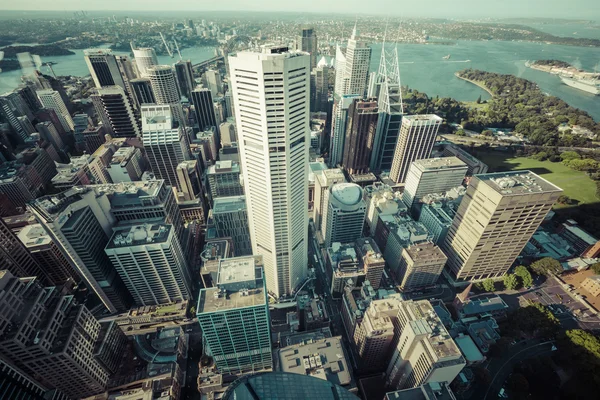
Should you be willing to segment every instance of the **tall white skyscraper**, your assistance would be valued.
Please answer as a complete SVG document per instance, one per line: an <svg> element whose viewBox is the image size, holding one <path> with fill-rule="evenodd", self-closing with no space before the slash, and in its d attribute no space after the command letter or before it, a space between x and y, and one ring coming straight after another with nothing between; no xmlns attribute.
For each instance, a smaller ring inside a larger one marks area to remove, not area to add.
<svg viewBox="0 0 600 400"><path fill-rule="evenodd" d="M138 48L136 49L132 49L138 72L139 72L140 77L146 76L148 67L159 65L157 57L154 48Z"/></svg>
<svg viewBox="0 0 600 400"><path fill-rule="evenodd" d="M51 89L37 91L37 95L43 107L54 110L63 128L68 132L74 130L74 123L72 118L64 102L61 97L59 92Z"/></svg>
<svg viewBox="0 0 600 400"><path fill-rule="evenodd" d="M336 78L334 90L334 102L330 146L329 163L330 167L334 167L340 164L344 150L344 139L346 131L346 127L347 111L349 106L354 98L362 98L366 90L368 72L370 63L371 49L365 42L359 40L356 25L348 42L347 48L343 49L338 46L336 49Z"/></svg>
<svg viewBox="0 0 600 400"><path fill-rule="evenodd" d="M121 87L125 90L127 89L117 59L112 53L110 49L89 49L84 51L84 58L89 69L96 88L116 85Z"/></svg>
<svg viewBox="0 0 600 400"><path fill-rule="evenodd" d="M349 243L361 237L366 213L366 205L363 199L363 190L359 185L352 183L340 183L332 185L325 194L325 199L327 206L324 210L322 228L323 235L326 247L330 247L333 242Z"/></svg>
<svg viewBox="0 0 600 400"><path fill-rule="evenodd" d="M155 98L157 104L167 104L171 106L174 120L185 124L185 119L176 78L173 69L167 65L158 65L147 68L146 73L146 77L150 79Z"/></svg>
<svg viewBox="0 0 600 400"><path fill-rule="evenodd" d="M304 280L307 270L308 215L308 153L310 141L309 116L310 83L310 57L307 53L289 51L286 47L264 48L262 52L241 52L229 58L237 127L253 254L263 256L268 291L278 297L289 294Z"/></svg>
<svg viewBox="0 0 600 400"><path fill-rule="evenodd" d="M408 174L408 170L412 162L416 160L425 159L430 157L442 120L439 116L432 114L420 115L403 116L399 137L396 145L390 173L390 178L397 183L404 183Z"/></svg>
<svg viewBox="0 0 600 400"><path fill-rule="evenodd" d="M152 171L158 179L164 179L170 186L176 187L180 192L183 186L178 182L176 169L178 165L182 162L190 159L189 150L189 146L186 135L188 135L181 126L174 126L171 110L169 105L144 105L142 108L142 131L143 143L150 165Z"/></svg>

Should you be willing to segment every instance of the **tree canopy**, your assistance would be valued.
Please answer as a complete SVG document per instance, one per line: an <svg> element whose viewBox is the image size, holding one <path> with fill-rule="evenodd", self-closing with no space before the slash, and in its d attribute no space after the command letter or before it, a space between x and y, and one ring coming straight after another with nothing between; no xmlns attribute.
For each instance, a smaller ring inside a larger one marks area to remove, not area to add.
<svg viewBox="0 0 600 400"><path fill-rule="evenodd" d="M517 276L513 274L506 274L503 278L503 282L506 289L509 290L513 290L517 288L519 282Z"/></svg>
<svg viewBox="0 0 600 400"><path fill-rule="evenodd" d="M524 266L522 265L515 268L514 273L517 276L521 279L521 284L525 287L529 287L533 285L533 279L531 274L529 270Z"/></svg>
<svg viewBox="0 0 600 400"><path fill-rule="evenodd" d="M549 257L545 257L532 263L530 267L536 274L541 275L545 275L550 276L559 274L563 272L563 269L559 261Z"/></svg>

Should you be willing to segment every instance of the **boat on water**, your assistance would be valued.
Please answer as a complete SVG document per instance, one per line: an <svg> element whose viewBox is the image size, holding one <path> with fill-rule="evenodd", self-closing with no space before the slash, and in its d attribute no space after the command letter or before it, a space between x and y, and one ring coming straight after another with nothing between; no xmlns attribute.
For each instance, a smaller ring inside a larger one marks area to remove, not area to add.
<svg viewBox="0 0 600 400"><path fill-rule="evenodd" d="M600 95L600 81L598 78L594 79L586 78L580 78L565 76L561 75L560 78L562 82L571 87L596 95Z"/></svg>
<svg viewBox="0 0 600 400"><path fill-rule="evenodd" d="M451 57L451 55L449 54L443 57L444 60L449 60Z"/></svg>

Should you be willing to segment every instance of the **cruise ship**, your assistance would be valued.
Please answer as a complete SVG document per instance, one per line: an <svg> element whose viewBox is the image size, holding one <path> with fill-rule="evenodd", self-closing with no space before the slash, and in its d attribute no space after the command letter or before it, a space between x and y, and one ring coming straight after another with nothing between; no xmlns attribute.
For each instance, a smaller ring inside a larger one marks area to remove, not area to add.
<svg viewBox="0 0 600 400"><path fill-rule="evenodd" d="M560 76L561 81L567 85L586 92L596 95L600 95L600 79L586 79L563 76Z"/></svg>

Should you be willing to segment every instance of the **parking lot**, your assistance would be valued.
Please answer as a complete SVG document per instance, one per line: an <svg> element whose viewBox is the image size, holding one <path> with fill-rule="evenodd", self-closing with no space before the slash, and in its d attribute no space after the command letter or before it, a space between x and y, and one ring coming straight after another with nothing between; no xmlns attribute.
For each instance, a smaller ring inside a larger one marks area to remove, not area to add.
<svg viewBox="0 0 600 400"><path fill-rule="evenodd" d="M538 302L549 307L558 319L572 319L573 315L577 315L587 311L587 307L575 299L553 278L549 278L539 286L534 287L524 292L520 297L520 304L524 306L527 301Z"/></svg>
<svg viewBox="0 0 600 400"><path fill-rule="evenodd" d="M600 310L600 297L594 297L587 291L581 287L581 283L588 277L594 275L594 272L590 269L587 270L563 275L561 277L565 283L573 286L575 292L580 295L585 297L585 300L593 306L596 310Z"/></svg>

